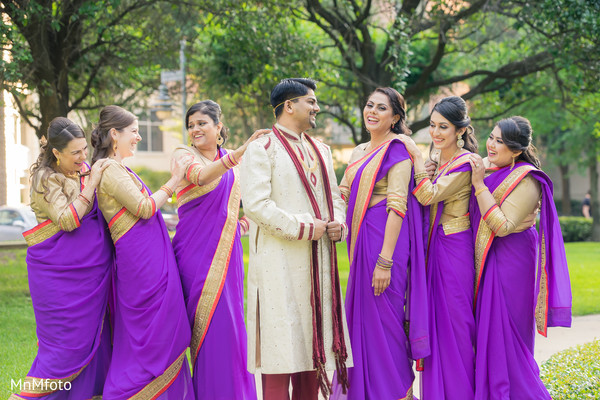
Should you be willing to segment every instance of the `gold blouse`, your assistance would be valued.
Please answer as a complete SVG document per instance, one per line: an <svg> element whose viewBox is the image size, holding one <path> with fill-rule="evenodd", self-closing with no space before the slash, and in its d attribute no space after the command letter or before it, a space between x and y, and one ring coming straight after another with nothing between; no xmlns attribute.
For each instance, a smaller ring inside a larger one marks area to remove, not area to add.
<svg viewBox="0 0 600 400"><path fill-rule="evenodd" d="M371 197L370 207L379 201L377 196L386 196L386 209L389 213L391 209L404 218L407 208L407 204L408 186L411 175L412 162L409 158L392 166L386 175L375 183ZM368 143L358 145L354 150L348 164L352 164L368 154L366 150ZM350 189L345 175L339 186L342 196L347 204L350 194Z"/></svg>
<svg viewBox="0 0 600 400"><path fill-rule="evenodd" d="M471 191L471 172L469 171L451 173L443 176L438 179L435 184L426 176L415 176L415 180L416 186L413 192L420 203L425 206L443 202L444 208L439 223L443 225L444 230L446 234L461 232L470 228L470 224L468 214ZM431 207L430 212L430 222L432 225L437 211L436 207ZM459 163L464 162L464 157L452 162L447 168L453 168ZM434 178L441 172L444 172L444 167L436 171Z"/></svg>
<svg viewBox="0 0 600 400"><path fill-rule="evenodd" d="M187 168L185 176L176 188L175 192L176 192L178 207L213 190L220 183L221 177L219 177L211 182L204 185L199 185L198 179L202 169L214 161L209 159L204 156L193 146L189 146L179 145L175 150L172 158L177 159L186 155L193 155L193 161Z"/></svg>
<svg viewBox="0 0 600 400"><path fill-rule="evenodd" d="M31 192L31 207L35 214L37 222L41 224L29 231L25 238L29 246L39 243L52 236L56 233L61 230L69 232L74 230L80 226L80 218L72 204L77 198L80 192L80 179L79 175L67 176L61 173L55 172L50 173L45 182L48 191L45 195L45 189L42 184L42 175L46 172L42 169L37 171L33 178L33 182ZM86 211L86 214L91 209L93 202L93 197L91 203Z"/></svg>
<svg viewBox="0 0 600 400"><path fill-rule="evenodd" d="M522 232L535 225L536 216L539 210L539 206L541 199L541 187L538 181L528 174L521 180L510 194L506 198L500 207L495 205L487 211L483 218L490 229L499 237L503 237L513 233Z"/></svg>
<svg viewBox="0 0 600 400"><path fill-rule="evenodd" d="M109 165L104 171L99 185L97 190L98 202L99 207L108 223L112 238L115 243L121 237L130 229L131 229L140 218L145 219L151 218L157 211L156 204L137 177L127 170L125 166L114 160L109 160Z"/></svg>

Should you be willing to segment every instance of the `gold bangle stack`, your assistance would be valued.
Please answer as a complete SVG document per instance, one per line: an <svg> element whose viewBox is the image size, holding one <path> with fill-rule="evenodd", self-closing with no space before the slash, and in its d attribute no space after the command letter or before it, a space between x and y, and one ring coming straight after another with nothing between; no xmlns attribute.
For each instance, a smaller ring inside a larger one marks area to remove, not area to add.
<svg viewBox="0 0 600 400"><path fill-rule="evenodd" d="M393 265L393 261L392 259L388 259L384 257L380 254L376 263L376 267L379 267L380 269L387 270L391 270L391 269Z"/></svg>
<svg viewBox="0 0 600 400"><path fill-rule="evenodd" d="M164 185L158 190L160 190L164 191L167 195L168 198L172 197L172 196L174 192L172 189L165 185Z"/></svg>
<svg viewBox="0 0 600 400"><path fill-rule="evenodd" d="M476 197L480 194L487 190L490 190L486 187L488 186L485 186L475 191L475 193L474 193Z"/></svg>
<svg viewBox="0 0 600 400"><path fill-rule="evenodd" d="M221 158L220 159L221 162L226 169L230 169L234 167L238 164L238 162L233 155L233 153L228 153L228 154Z"/></svg>

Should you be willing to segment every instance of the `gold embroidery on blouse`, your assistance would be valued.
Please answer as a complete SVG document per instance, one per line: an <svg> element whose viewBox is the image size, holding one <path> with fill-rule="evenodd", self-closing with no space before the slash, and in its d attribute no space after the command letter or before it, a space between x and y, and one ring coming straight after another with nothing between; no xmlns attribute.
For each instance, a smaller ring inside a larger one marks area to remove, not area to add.
<svg viewBox="0 0 600 400"><path fill-rule="evenodd" d="M227 206L227 218L220 237L215 254L213 257L196 309L191 341L190 346L192 358L192 365L195 363L197 355L202 344L221 294L229 266L229 260L237 230L239 208L241 193L238 174L234 169L234 180Z"/></svg>
<svg viewBox="0 0 600 400"><path fill-rule="evenodd" d="M363 170L357 190L356 201L352 218L351 237L351 247L349 253L349 261L351 265L354 254L354 249L362 221L370 201L372 185L383 158L389 146L390 141L377 150L378 152L369 162ZM353 180L359 167L370 158L371 153L347 168L346 172L348 185L352 187Z"/></svg>
<svg viewBox="0 0 600 400"><path fill-rule="evenodd" d="M29 230L23 233L25 239L28 246L33 246L40 243L53 236L61 230L59 226L54 223L49 219L44 222Z"/></svg>
<svg viewBox="0 0 600 400"><path fill-rule="evenodd" d="M443 223L442 225L445 235L448 235L452 234L466 231L470 229L470 220L468 214L451 220Z"/></svg>
<svg viewBox="0 0 600 400"><path fill-rule="evenodd" d="M389 210L393 210L400 214L405 215L407 208L407 201L406 197L401 196L393 194L388 194L386 202L386 210L389 214Z"/></svg>
<svg viewBox="0 0 600 400"><path fill-rule="evenodd" d="M177 194L177 203L178 207L180 207L188 202L204 195L210 192L216 188L221 180L221 176L213 181L205 185L199 186L195 184L191 184L187 186L183 189Z"/></svg>
<svg viewBox="0 0 600 400"><path fill-rule="evenodd" d="M535 315L537 329L542 335L546 336L547 332L547 312L548 290L547 283L546 248L545 233L542 232L540 255L541 269L539 278L539 291L536 304Z"/></svg>
<svg viewBox="0 0 600 400"><path fill-rule="evenodd" d="M503 214L499 207L494 207L485 218L485 222L496 235L502 226L506 223L506 219Z"/></svg>
<svg viewBox="0 0 600 400"><path fill-rule="evenodd" d="M156 396L163 392L171 385L180 372L185 356L185 351L180 354L180 355L162 374L153 380L141 390L128 399L131 400L148 400L156 398Z"/></svg>

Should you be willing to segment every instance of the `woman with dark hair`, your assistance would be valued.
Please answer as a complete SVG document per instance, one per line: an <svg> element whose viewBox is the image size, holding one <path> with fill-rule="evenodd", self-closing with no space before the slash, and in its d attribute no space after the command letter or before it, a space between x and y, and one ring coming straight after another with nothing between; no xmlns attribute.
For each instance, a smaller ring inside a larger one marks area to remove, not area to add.
<svg viewBox="0 0 600 400"><path fill-rule="evenodd" d="M221 120L221 108L215 101L207 100L195 104L186 112L186 122L191 146L179 146L173 156L173 161L190 157L194 160L186 169L185 177L176 187L179 219L173 244L181 279L189 322L192 327L191 352L193 371L193 383L196 399L256 399L255 377L246 370L246 332L244 321L243 286L244 275L243 252L240 238L248 229L247 218L238 219L240 200L239 172L236 167L250 142L269 130L258 130L236 151L226 151L223 146L227 138L227 130Z"/></svg>
<svg viewBox="0 0 600 400"><path fill-rule="evenodd" d="M115 246L114 299L113 355L103 395L104 400L129 398L156 399L194 399L188 362L185 354L190 338L189 325L186 317L181 285L172 246L159 208L171 197L174 189L181 179L190 160L184 159L171 163L171 178L153 195L139 177L122 163L123 159L133 155L137 144L141 139L138 133L138 120L133 114L117 106L108 106L101 109L99 123L92 133L95 160L100 156L108 156L109 160L98 189L98 204L106 220Z"/></svg>
<svg viewBox="0 0 600 400"><path fill-rule="evenodd" d="M552 182L541 170L532 142L532 130L528 119L516 116L499 121L486 142L488 157L482 160L479 155L471 155L473 193L471 205L471 219L475 235L475 265L476 271L475 304L476 337L475 398L480 400L509 399L552 399L539 377L539 369L534 359L534 320L540 333L545 336L548 326L571 326L571 290L563 240L554 202ZM539 211L539 235L535 226Z"/></svg>
<svg viewBox="0 0 600 400"><path fill-rule="evenodd" d="M471 167L468 156L477 151L477 143L464 100L456 95L441 99L434 107L430 116L430 134L434 151L438 154L437 167L432 178L428 177L421 151L409 137L401 138L413 158L415 174L415 188L413 192L421 204L427 207L430 221L427 248L427 282L431 347L431 355L420 362L418 370L422 370L421 397L426 400L473 399L475 391L474 372L474 343L475 325L473 313L473 288L474 274L473 241L469 217L469 203L471 195Z"/></svg>
<svg viewBox="0 0 600 400"><path fill-rule="evenodd" d="M38 350L36 358L23 384L21 394L10 399L32 398L57 399L85 399L101 395L111 356L110 331L106 314L113 256L113 248L95 198L95 190L107 165L104 159L98 161L91 170L85 162L88 152L84 133L79 126L66 118L58 117L51 121L45 143L36 162L31 166L31 206L40 224L23 234L28 244L27 259L29 287L37 325Z"/></svg>
<svg viewBox="0 0 600 400"><path fill-rule="evenodd" d="M429 355L429 340L422 223L422 209L412 192L414 187L412 165L409 153L399 137L411 133L407 127L404 98L393 88L378 88L370 96L363 110L364 121L371 136L371 141L355 147L340 186L342 197L348 202L347 223L349 228L348 245L350 272L346 295L346 309L349 333L355 366L348 369L348 394L344 395L339 384L334 387L333 399L399 399L412 398L413 373L410 359L418 359Z"/></svg>

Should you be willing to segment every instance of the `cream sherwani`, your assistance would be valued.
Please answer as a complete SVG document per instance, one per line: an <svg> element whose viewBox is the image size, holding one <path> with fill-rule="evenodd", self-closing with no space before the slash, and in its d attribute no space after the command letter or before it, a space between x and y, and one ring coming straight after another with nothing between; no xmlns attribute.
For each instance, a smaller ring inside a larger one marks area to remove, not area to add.
<svg viewBox="0 0 600 400"><path fill-rule="evenodd" d="M248 338L248 370L254 373L259 367L262 373L270 374L291 373L313 370L312 349L313 326L310 298L311 290L311 242L314 231L313 212L308 196L290 156L277 137L272 132L256 140L249 145L241 164L241 187L244 212L253 222L250 229L250 247L248 277L247 324ZM345 204L340 195L333 167L331 151L325 144L315 141L325 163L325 167L330 181L330 187L324 188L320 169L313 150L304 137L281 126L275 125L296 152L303 165L303 170L315 195L322 215L328 215L325 189L332 192L335 220L345 225ZM326 232L318 242L319 277L320 281L326 366L327 370L335 370L335 358L332 349L332 290L329 239ZM348 358L346 366L353 366L345 316L343 311L343 326Z"/></svg>

